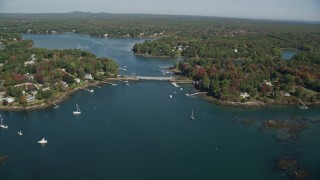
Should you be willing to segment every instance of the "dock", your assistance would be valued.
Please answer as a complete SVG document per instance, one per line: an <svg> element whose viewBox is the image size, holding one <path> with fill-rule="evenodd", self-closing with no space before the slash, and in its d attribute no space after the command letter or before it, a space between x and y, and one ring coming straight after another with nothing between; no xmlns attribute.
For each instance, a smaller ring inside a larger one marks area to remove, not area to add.
<svg viewBox="0 0 320 180"><path fill-rule="evenodd" d="M104 82L107 84L109 84L113 86L116 86L117 84L109 82Z"/></svg>
<svg viewBox="0 0 320 180"><path fill-rule="evenodd" d="M101 88L101 87L97 85L93 85L94 87Z"/></svg>
<svg viewBox="0 0 320 180"><path fill-rule="evenodd" d="M92 89L82 88L85 90L92 93L95 91Z"/></svg>
<svg viewBox="0 0 320 180"><path fill-rule="evenodd" d="M59 106L53 102L49 101L49 103L53 105L53 108L59 108Z"/></svg>
<svg viewBox="0 0 320 180"><path fill-rule="evenodd" d="M198 93L186 94L186 96L192 96L204 94L207 94L207 92L196 92Z"/></svg>

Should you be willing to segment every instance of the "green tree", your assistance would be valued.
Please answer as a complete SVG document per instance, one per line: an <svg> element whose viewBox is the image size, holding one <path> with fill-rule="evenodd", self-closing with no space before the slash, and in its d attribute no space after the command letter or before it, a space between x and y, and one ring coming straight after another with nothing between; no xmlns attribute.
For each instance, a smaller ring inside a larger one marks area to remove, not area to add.
<svg viewBox="0 0 320 180"><path fill-rule="evenodd" d="M202 79L201 83L202 81L202 89L206 91L209 90L210 84L210 80L206 72L202 77L201 81Z"/></svg>

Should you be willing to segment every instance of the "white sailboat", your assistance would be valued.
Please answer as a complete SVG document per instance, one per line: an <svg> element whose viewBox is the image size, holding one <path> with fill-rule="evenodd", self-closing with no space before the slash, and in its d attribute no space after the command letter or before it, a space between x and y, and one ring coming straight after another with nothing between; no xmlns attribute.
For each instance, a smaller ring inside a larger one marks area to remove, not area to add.
<svg viewBox="0 0 320 180"><path fill-rule="evenodd" d="M23 134L21 130L19 130L18 133L19 136L22 136Z"/></svg>
<svg viewBox="0 0 320 180"><path fill-rule="evenodd" d="M195 119L194 116L193 109L190 117L193 121Z"/></svg>
<svg viewBox="0 0 320 180"><path fill-rule="evenodd" d="M76 111L73 111L73 114L76 115L81 114L80 108L79 107L77 103L76 104Z"/></svg>
<svg viewBox="0 0 320 180"><path fill-rule="evenodd" d="M47 142L48 141L44 138L43 138L39 141L37 142L40 144L46 144Z"/></svg>
<svg viewBox="0 0 320 180"><path fill-rule="evenodd" d="M3 119L1 115L0 116L1 122L0 127L6 129L8 128L8 126L3 124Z"/></svg>

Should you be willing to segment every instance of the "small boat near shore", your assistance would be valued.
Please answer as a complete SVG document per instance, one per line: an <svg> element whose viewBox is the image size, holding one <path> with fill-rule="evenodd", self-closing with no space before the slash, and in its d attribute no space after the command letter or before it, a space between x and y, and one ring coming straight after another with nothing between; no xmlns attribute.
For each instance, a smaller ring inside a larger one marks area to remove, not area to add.
<svg viewBox="0 0 320 180"><path fill-rule="evenodd" d="M0 126L1 128L6 129L8 128L8 126L3 124L3 119L1 115L0 116L1 121Z"/></svg>
<svg viewBox="0 0 320 180"><path fill-rule="evenodd" d="M48 141L44 138L43 138L39 141L37 142L40 144L47 144Z"/></svg>

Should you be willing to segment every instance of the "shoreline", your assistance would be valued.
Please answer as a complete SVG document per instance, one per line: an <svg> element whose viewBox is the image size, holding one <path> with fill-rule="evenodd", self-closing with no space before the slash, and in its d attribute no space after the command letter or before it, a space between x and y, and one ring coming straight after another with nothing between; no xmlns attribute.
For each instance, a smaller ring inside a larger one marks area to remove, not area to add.
<svg viewBox="0 0 320 180"><path fill-rule="evenodd" d="M205 95L199 95L199 97L203 100L210 102L208 103L213 103L221 106L234 107L246 108L263 107L267 107L275 105L285 105L283 106L290 105L295 105L299 106L299 103L295 103L279 102L271 102L267 103L259 101L254 101L256 102L251 101L245 102L225 101L220 100L215 98L211 96ZM316 106L320 106L320 102L311 103L309 102L303 102L307 105Z"/></svg>
<svg viewBox="0 0 320 180"><path fill-rule="evenodd" d="M75 88L67 92L64 92L61 96L57 97L54 101L46 101L39 105L35 105L27 107L14 107L6 106L0 107L1 112L2 111L12 111L10 112L19 111L29 111L46 109L51 107L52 109L54 106L54 104L59 104L69 99L70 96L80 90L82 90L88 87L90 87L108 83L108 81L95 81L97 82L90 83L80 87ZM296 103L276 102L271 102L267 103L259 101L238 102L232 101L224 101L214 98L214 97L202 94L203 95L198 95L201 99L210 103L213 103L220 106L235 107L245 108L262 107L266 107L274 105L300 105ZM306 105L320 106L320 102L311 103L309 102L305 102ZM114 81L121 80L121 78L110 78L109 81Z"/></svg>
<svg viewBox="0 0 320 180"><path fill-rule="evenodd" d="M7 106L0 107L0 110L3 111L12 111L10 112L19 111L29 111L46 109L52 107L53 109L54 105L55 104L59 104L69 99L70 96L78 91L88 87L95 86L97 85L107 83L104 81L95 81L97 82L90 83L80 87L75 88L69 91L65 92L60 96L55 99L54 101L44 102L43 103L39 105L35 105L26 107L14 107L10 106L6 107Z"/></svg>

